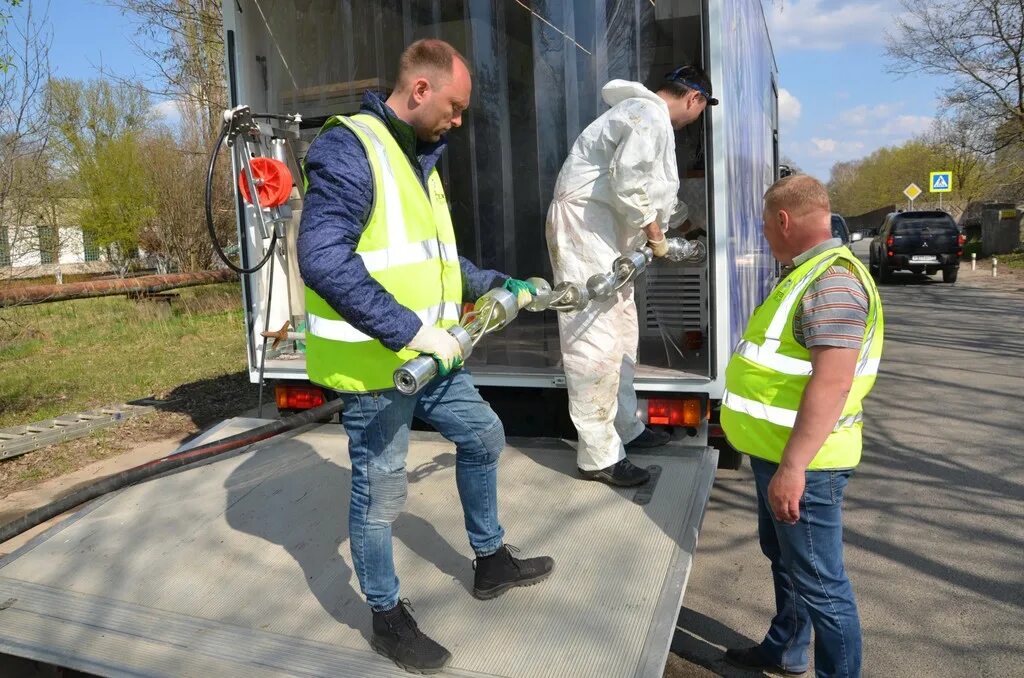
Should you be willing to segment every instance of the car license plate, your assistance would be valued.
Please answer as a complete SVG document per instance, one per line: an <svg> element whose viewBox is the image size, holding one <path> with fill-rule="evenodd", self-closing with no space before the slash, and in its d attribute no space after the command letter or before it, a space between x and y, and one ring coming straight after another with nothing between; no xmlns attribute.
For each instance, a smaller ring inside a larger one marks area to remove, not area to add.
<svg viewBox="0 0 1024 678"><path fill-rule="evenodd" d="M914 255L910 258L912 262L930 263L937 263L937 257L933 255Z"/></svg>

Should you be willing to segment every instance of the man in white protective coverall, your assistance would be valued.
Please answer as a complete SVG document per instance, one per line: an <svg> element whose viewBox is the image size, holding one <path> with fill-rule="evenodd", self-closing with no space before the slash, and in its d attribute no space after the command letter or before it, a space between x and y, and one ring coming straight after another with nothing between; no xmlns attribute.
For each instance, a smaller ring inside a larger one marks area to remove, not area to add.
<svg viewBox="0 0 1024 678"><path fill-rule="evenodd" d="M583 284L594 274L609 272L615 259L648 243L657 258L668 253L664 231L686 220L687 207L678 200L679 183L674 132L697 120L707 105L716 105L707 75L697 66L685 66L669 74L656 93L636 82L613 80L601 92L610 109L588 126L577 139L558 176L546 223L546 235L556 284L569 280ZM593 301L583 312L559 314L560 338L571 416L579 435L577 464L582 477L618 486L635 486L649 481L650 473L626 460L626 450L656 447L668 443L668 433L646 428L637 413L637 399L633 384L639 332L633 285L626 285L606 301Z"/></svg>

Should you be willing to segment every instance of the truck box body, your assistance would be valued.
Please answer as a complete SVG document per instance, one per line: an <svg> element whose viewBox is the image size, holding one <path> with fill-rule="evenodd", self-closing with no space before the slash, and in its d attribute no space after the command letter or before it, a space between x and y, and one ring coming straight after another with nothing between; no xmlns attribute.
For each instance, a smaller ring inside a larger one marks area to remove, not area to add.
<svg viewBox="0 0 1024 678"><path fill-rule="evenodd" d="M325 115L356 112L363 89L391 87L402 47L420 36L439 36L455 44L471 61L475 76L474 101L464 127L454 132L442 169L463 254L484 266L517 274L550 276L543 222L556 174L577 133L603 110L599 87L614 77L654 81L685 61L705 62L721 105L679 136L679 167L692 220L707 231L708 265L685 267L659 262L636 285L642 337L637 387L648 398L697 394L706 401L721 398L725 363L747 317L765 293L774 267L761 235L761 197L777 168L775 66L758 0L630 1L337 0L223 2L232 105L249 104L254 111L303 114L307 142ZM370 615L352 569L346 522L351 471L343 428L327 424L302 428L244 450L101 497L0 561L0 674L17 676L28 660L105 675L324 676L348 677L408 675L369 648ZM671 444L631 458L651 471L652 482L635 489L579 480L572 445L545 430L541 439L510 438L501 460L498 492L506 538L528 555L552 555L557 566L549 580L489 602L472 598L472 564L454 479L455 447L434 433L414 432L408 455L409 501L394 524L396 568L422 628L453 651L446 675L523 677L662 676L719 456L697 433L676 431ZM555 315L524 313L512 326L482 342L471 369L490 397L529 389L564 397ZM263 328L302 318L293 260L275 262L243 280L251 378L259 380ZM306 380L301 340L268 352L265 371L270 379ZM250 207L241 221L245 265L262 258L266 248ZM226 421L189 445L266 423L243 418ZM501 413L506 424L539 416L537 401L513 397L522 414Z"/></svg>
<svg viewBox="0 0 1024 678"><path fill-rule="evenodd" d="M691 222L705 233L710 253L707 265L691 266L658 261L635 285L641 335L636 385L639 392L699 393L716 400L722 396L724 366L749 314L763 296L775 266L761 234L761 196L777 175L777 95L775 65L759 0L650 2L646 0L536 1L531 3L470 1L253 3L225 3L232 101L262 112L303 114L303 140L310 141L327 115L357 113L364 90L390 91L395 81L399 54L414 39L434 36L451 42L468 58L475 77L471 107L462 127L452 130L440 169L451 207L461 254L477 264L523 278L535 275L552 279L543 229L556 176L576 136L607 108L599 93L606 82L618 78L640 81L654 88L666 73L685 63L704 63L721 104L676 136L682 199L689 205ZM480 343L470 362L477 385L496 387L563 387L556 313L523 313L510 327ZM278 328L288 317L302 317L288 304L286 267L278 266L267 324L268 267L246 281L251 377L258 380L263 326ZM264 376L269 379L306 379L301 341L268 352ZM249 261L258 261L264 250L251 217L243 225Z"/></svg>

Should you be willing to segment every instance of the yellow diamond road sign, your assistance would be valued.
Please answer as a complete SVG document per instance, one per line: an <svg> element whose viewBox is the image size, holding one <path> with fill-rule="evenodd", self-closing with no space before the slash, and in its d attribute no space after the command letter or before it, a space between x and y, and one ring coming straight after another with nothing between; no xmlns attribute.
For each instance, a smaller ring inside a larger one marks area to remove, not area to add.
<svg viewBox="0 0 1024 678"><path fill-rule="evenodd" d="M906 196L912 201L921 195L922 191L915 183L911 183L903 191Z"/></svg>

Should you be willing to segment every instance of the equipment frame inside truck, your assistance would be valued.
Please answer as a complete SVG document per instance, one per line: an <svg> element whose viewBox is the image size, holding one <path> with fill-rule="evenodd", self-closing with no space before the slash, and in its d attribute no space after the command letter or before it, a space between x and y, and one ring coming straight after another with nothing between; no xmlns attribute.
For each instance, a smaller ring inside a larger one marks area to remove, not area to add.
<svg viewBox="0 0 1024 678"><path fill-rule="evenodd" d="M294 119L260 122L260 132L289 139L294 152L280 154L293 168L325 115L355 112L364 88L388 89L402 48L419 37L443 37L467 55L475 74L473 101L464 126L454 132L441 168L463 254L480 265L520 276L551 277L544 240L544 215L556 175L575 136L601 111L600 86L615 77L653 82L683 62L702 62L722 103L678 138L682 194L697 234L707 242L708 264L695 267L656 262L636 284L641 333L637 386L651 424L673 427L672 443L631 459L652 471L648 485L624 490L578 479L572 442L561 438L568 423L554 312L522 313L512 324L479 344L469 368L510 432L499 470L499 502L507 539L526 553L553 555L557 569L545 583L484 602L471 597L472 569L454 478L454 447L433 432L413 432L410 446L408 503L394 525L396 567L421 627L454 653L445 676L662 676L719 456L708 443L708 411L722 396L725 363L747 317L768 290L775 268L761 234L761 200L778 167L776 68L759 0L591 0L587 2L452 0L233 0L223 3L231 106L248 105L256 113L302 115L297 131ZM46 664L99 675L406 676L367 646L371 618L352 569L347 530L350 469L343 427L304 415L301 426L227 454L220 454L98 497L0 559L0 673L14 675ZM254 208L239 198L242 267L269 263L243 279L250 376L279 381L279 409L302 409L325 397L305 381L301 284L293 255L302 199L296 187L287 206L271 209L277 243ZM214 427L186 448L233 435L248 440L277 422L236 417ZM276 347L262 335L285 324ZM271 141L263 149L273 156L282 148Z"/></svg>

